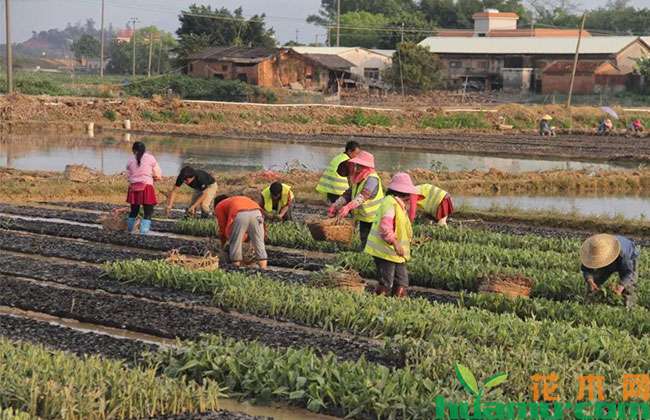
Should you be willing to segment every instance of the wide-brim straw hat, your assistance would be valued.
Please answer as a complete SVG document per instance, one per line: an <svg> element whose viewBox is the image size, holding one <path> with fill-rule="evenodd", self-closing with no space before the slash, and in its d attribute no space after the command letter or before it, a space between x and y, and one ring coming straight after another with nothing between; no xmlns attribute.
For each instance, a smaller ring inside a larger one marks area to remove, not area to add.
<svg viewBox="0 0 650 420"><path fill-rule="evenodd" d="M552 120L553 118L553 117L547 114L543 116L542 119L545 120Z"/></svg>
<svg viewBox="0 0 650 420"><path fill-rule="evenodd" d="M352 164L357 164L366 167L375 169L375 163L374 156L370 153L366 151L361 151L356 157L349 160L348 162Z"/></svg>
<svg viewBox="0 0 650 420"><path fill-rule="evenodd" d="M580 255L581 261L584 266L591 269L597 269L605 267L611 264L619 257L621 250L621 246L616 236L608 234L598 234L590 237L582 244Z"/></svg>
<svg viewBox="0 0 650 420"><path fill-rule="evenodd" d="M394 191L406 194L419 194L418 190L413 183L410 177L407 173L401 172L395 174L392 179L387 189Z"/></svg>

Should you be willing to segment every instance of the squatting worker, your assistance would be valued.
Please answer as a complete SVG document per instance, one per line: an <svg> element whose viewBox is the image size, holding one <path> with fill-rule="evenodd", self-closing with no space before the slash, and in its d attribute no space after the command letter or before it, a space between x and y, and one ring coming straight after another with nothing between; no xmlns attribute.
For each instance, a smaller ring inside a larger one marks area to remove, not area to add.
<svg viewBox="0 0 650 420"><path fill-rule="evenodd" d="M349 160L350 174L349 178L350 182L350 188L338 199L332 204L328 210L328 216L333 217L345 218L351 211L354 219L358 224L362 250L364 248L378 209L384 196L381 180L375 170L374 156L368 152L362 150L356 157Z"/></svg>
<svg viewBox="0 0 650 420"><path fill-rule="evenodd" d="M265 188L262 192L259 204L263 209L267 218L276 218L282 221L287 221L292 220L292 210L294 198L294 194L291 186L280 182L273 182L270 186Z"/></svg>
<svg viewBox="0 0 650 420"><path fill-rule="evenodd" d="M410 259L410 245L413 235L411 222L408 213L409 203L413 202L412 197L419 195L417 189L413 184L409 175L405 173L397 173L393 177L386 193L386 197L382 200L365 247L364 252L374 257L379 283L377 293L383 295L391 295L399 297L406 296L409 283L406 264Z"/></svg>
<svg viewBox="0 0 650 420"><path fill-rule="evenodd" d="M223 247L228 243L230 262L236 266L240 266L243 259L243 243L248 238L253 246L259 267L263 269L267 268L267 255L264 240L265 236L264 219L260 206L253 200L244 196L234 196L220 195L215 200L214 212L218 227L218 233Z"/></svg>
<svg viewBox="0 0 650 420"><path fill-rule="evenodd" d="M625 297L626 306L632 307L636 302L637 262L639 255L639 250L633 241L623 236L606 234L600 234L589 237L582 245L581 252L582 273L587 284L588 291L595 292L606 282L613 273L619 273L619 284L614 287L614 292Z"/></svg>
<svg viewBox="0 0 650 420"><path fill-rule="evenodd" d="M194 190L190 206L187 210L189 214L195 214L197 209L201 208L201 216L205 218L209 217L211 206L218 190L218 186L213 176L202 170L195 169L189 166L185 166L181 170L176 180L175 185L169 195L165 213L168 215L172 208L174 202L175 196L182 185L186 184Z"/></svg>
<svg viewBox="0 0 650 420"><path fill-rule="evenodd" d="M151 225L151 219L154 211L154 207L157 203L154 185L154 181L160 181L162 176L161 170L154 156L146 152L146 147L144 143L140 142L135 142L132 147L133 154L129 159L126 166L129 185L126 202L130 204L130 210L127 227L129 232L135 233L133 231L141 205L144 209L144 217L140 224L140 234L146 234L150 231Z"/></svg>
<svg viewBox="0 0 650 420"><path fill-rule="evenodd" d="M424 213L427 217L431 218L440 226L447 227L447 219L453 212L453 203L450 195L444 190L436 186L429 184L423 184L417 186L419 196L413 196L418 198L417 205ZM411 219L412 221L415 215L416 206L411 206Z"/></svg>
<svg viewBox="0 0 650 420"><path fill-rule="evenodd" d="M356 157L361 151L359 143L355 141L350 141L346 144L344 152L337 155L332 159L321 177L315 190L326 196L327 200L330 204L335 202L349 187L347 165L348 160Z"/></svg>

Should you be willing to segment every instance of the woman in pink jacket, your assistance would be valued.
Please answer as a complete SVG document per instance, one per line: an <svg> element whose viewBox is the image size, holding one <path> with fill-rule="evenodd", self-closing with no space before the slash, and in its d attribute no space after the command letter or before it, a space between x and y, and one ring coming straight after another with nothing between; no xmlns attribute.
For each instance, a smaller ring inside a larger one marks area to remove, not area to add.
<svg viewBox="0 0 650 420"><path fill-rule="evenodd" d="M162 176L160 168L154 156L146 152L145 144L141 142L135 142L132 147L133 155L129 160L127 164L127 170L129 187L126 201L131 205L131 209L128 220L128 231L132 233L136 219L140 210L140 206L144 206L144 217L140 224L140 234L146 234L150 231L152 218L154 207L157 203L154 182L160 180Z"/></svg>

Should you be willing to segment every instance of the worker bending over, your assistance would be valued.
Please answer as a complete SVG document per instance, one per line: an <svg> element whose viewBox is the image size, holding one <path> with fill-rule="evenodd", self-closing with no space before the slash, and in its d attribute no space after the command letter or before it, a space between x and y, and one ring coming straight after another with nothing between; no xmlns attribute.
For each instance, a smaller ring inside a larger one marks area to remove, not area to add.
<svg viewBox="0 0 650 420"><path fill-rule="evenodd" d="M581 270L587 285L588 292L596 292L609 278L615 271L619 276L619 284L614 287L614 293L624 296L627 308L633 306L636 302L637 262L639 251L634 242L622 236L606 234L600 234L589 237L583 244L581 248Z"/></svg>
<svg viewBox="0 0 650 420"><path fill-rule="evenodd" d="M279 182L275 182L263 190L261 194L260 205L263 209L267 218L276 218L281 221L287 221L292 220L292 211L294 196L291 186Z"/></svg>
<svg viewBox="0 0 650 420"><path fill-rule="evenodd" d="M202 170L195 169L189 166L185 166L181 170L176 180L175 186L170 193L168 199L165 214L169 215L173 205L175 197L181 186L185 184L194 190L190 206L187 210L188 214L194 215L199 208L201 209L201 216L205 218L209 217L212 204L218 190L218 186L213 176Z"/></svg>
<svg viewBox="0 0 650 420"><path fill-rule="evenodd" d="M328 216L333 217L345 218L351 211L359 229L362 249L364 248L378 209L384 196L381 180L375 170L374 156L368 152L362 150L356 157L349 160L348 163L350 168L350 187L336 202L332 204L328 210Z"/></svg>
<svg viewBox="0 0 650 420"><path fill-rule="evenodd" d="M550 115L546 114L548 115L544 115L540 121L539 130L539 134L542 136L555 136L556 134L555 127L551 126L550 123L553 119Z"/></svg>
<svg viewBox="0 0 650 420"><path fill-rule="evenodd" d="M348 178L347 161L357 156L361 152L360 145L355 141L349 141L345 147L345 151L335 156L331 161L321 177L315 190L326 196L327 200L330 204L335 202L349 187Z"/></svg>
<svg viewBox="0 0 650 420"><path fill-rule="evenodd" d="M417 205L424 213L427 217L431 218L440 226L447 227L447 219L453 212L453 203L450 196L447 192L436 186L429 184L417 185L418 193L417 200ZM415 209L413 206L412 210L412 220L415 215Z"/></svg>
<svg viewBox="0 0 650 420"><path fill-rule="evenodd" d="M265 248L265 241L264 218L260 207L254 200L244 196L234 196L220 195L215 200L214 212L218 229L217 234L220 238L222 247L228 247L228 253L231 264L240 267L243 260L243 244L248 238L253 246L259 267L263 269L267 268L267 254Z"/></svg>
<svg viewBox="0 0 650 420"><path fill-rule="evenodd" d="M408 215L408 205L413 202L412 197L418 196L418 190L413 184L409 175L405 173L396 173L392 179L385 197L382 201L371 229L364 251L373 257L376 266L379 283L377 294L401 297L406 296L409 283L406 263L411 259L410 246L413 235L411 221Z"/></svg>

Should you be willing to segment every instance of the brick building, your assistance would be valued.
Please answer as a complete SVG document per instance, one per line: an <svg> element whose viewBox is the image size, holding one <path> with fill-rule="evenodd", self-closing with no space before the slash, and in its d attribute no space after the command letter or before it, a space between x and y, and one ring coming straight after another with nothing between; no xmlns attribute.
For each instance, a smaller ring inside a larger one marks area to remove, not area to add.
<svg viewBox="0 0 650 420"><path fill-rule="evenodd" d="M289 49L268 48L216 47L207 49L189 57L187 71L189 75L207 78L216 78L226 80L238 80L262 87L294 87L298 86L310 90L317 90L327 92L335 91L340 81L349 76L352 63L340 58L333 60L325 60L320 57L299 54Z"/></svg>
<svg viewBox="0 0 650 420"><path fill-rule="evenodd" d="M576 73L574 83L573 92L577 94L608 93L617 93L626 90L627 75L622 73L615 65L608 61L579 61L576 67ZM570 81L573 68L573 61L567 60L562 61L557 61L551 64L544 69L542 75L542 93L546 94L561 93L568 92L570 85Z"/></svg>

